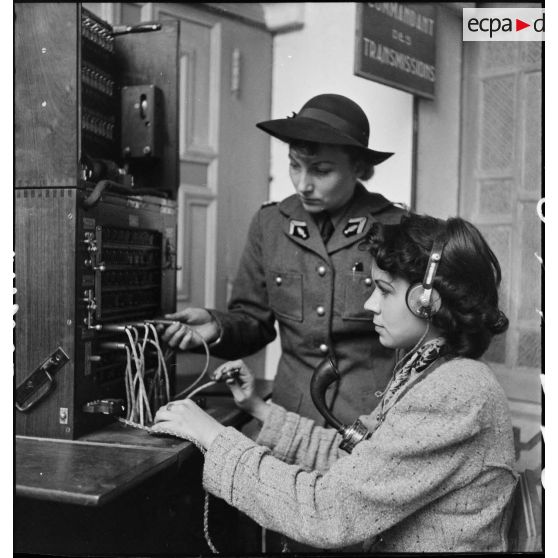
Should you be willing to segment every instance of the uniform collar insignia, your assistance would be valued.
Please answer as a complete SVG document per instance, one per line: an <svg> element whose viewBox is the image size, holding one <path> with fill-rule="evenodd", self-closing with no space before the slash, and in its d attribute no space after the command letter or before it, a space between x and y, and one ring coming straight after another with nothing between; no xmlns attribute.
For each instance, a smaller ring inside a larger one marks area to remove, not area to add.
<svg viewBox="0 0 558 558"><path fill-rule="evenodd" d="M367 217L359 217L357 218L353 218L349 219L343 231L344 237L350 237L362 233L367 221Z"/></svg>
<svg viewBox="0 0 558 558"><path fill-rule="evenodd" d="M305 221L294 220L290 220L289 233L292 236L300 238L306 240L309 236L308 227Z"/></svg>

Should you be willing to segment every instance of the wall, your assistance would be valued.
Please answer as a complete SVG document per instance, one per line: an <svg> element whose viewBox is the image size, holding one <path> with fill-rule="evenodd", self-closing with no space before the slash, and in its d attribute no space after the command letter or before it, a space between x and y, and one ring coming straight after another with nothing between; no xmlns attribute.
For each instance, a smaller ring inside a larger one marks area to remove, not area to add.
<svg viewBox="0 0 558 558"><path fill-rule="evenodd" d="M461 11L456 11L439 4L436 58L437 75L436 84L436 96L434 100L419 99L418 108L417 165L415 210L420 213L427 213L442 218L458 214L459 183L459 165L461 102L462 30Z"/></svg>
<svg viewBox="0 0 558 558"><path fill-rule="evenodd" d="M411 198L412 118L412 95L353 75L355 39L356 3L309 3L304 5L304 26L300 30L278 35L274 37L272 104L272 118L281 118L299 111L303 104L314 95L327 92L346 95L358 103L368 116L371 127L370 147L383 151L394 151L395 155L377 168L369 187L396 201L409 203ZM270 199L279 200L294 192L288 174L287 146L276 139L271 141L271 170Z"/></svg>
<svg viewBox="0 0 558 558"><path fill-rule="evenodd" d="M276 35L273 44L272 118L283 118L294 111L298 112L304 103L314 95L329 92L348 96L361 106L369 118L371 129L370 147L383 151L391 151L396 154L377 167L375 175L366 187L387 196L391 200L409 204L411 202L413 97L409 94L357 76L353 75L356 17L356 3L304 3L303 27L298 30ZM270 191L269 199L280 200L294 192L288 174L287 145L273 138L271 142ZM279 352L278 340L267 348L266 363L266 378L274 377Z"/></svg>

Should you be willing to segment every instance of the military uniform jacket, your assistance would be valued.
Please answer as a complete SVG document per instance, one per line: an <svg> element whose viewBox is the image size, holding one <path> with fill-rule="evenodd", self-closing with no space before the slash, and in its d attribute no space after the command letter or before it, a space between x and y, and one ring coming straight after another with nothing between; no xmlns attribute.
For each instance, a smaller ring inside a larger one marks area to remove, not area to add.
<svg viewBox="0 0 558 558"><path fill-rule="evenodd" d="M234 283L228 312L211 311L221 327L221 338L212 348L213 355L228 359L241 358L259 350L276 337L275 322L278 321L282 351L273 388L273 401L285 408L324 423L311 399L309 385L314 368L329 354L334 355L341 377L340 381L329 388L327 396L334 415L347 425L361 414L370 413L380 399L374 394L386 386L394 364L394 352L382 347L373 328L372 315L362 307L374 288L370 273L372 259L367 249L359 249L373 222L398 223L404 211L394 205L381 195L369 192L359 182L352 201L326 246L312 217L305 211L295 194L276 204L264 204L252 220L247 241Z"/></svg>

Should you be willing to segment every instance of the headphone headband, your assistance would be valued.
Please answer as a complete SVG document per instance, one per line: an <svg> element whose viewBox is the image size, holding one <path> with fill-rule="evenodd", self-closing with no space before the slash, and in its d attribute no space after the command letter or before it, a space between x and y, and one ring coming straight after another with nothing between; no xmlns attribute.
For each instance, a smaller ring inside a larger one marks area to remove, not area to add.
<svg viewBox="0 0 558 558"><path fill-rule="evenodd" d="M423 281L423 287L426 289L431 289L433 284L437 269L441 259L445 243L444 239L440 237L435 239L432 247Z"/></svg>

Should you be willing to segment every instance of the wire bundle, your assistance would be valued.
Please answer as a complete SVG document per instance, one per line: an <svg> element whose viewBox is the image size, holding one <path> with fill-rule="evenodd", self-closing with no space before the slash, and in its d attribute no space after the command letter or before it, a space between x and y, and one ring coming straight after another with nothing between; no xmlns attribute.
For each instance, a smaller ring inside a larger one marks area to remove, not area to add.
<svg viewBox="0 0 558 558"><path fill-rule="evenodd" d="M125 374L125 380L127 403L127 419L142 425L152 422L152 416L144 381L145 373L145 348L147 332L147 327L145 330L144 343L139 344L139 333L137 328L129 326L124 329L130 343L125 348L127 356L127 362Z"/></svg>
<svg viewBox="0 0 558 558"><path fill-rule="evenodd" d="M170 401L170 386L167 362L173 352L171 348L163 352L156 327L152 322L146 322L142 324L126 325L122 328L128 339L128 343L124 346L127 357L125 376L125 384L127 404L127 411L126 420L137 425L144 426L152 423L156 410ZM174 400L182 398L191 398L200 391L215 384L214 380L196 387L208 371L210 356L209 347L201 335L193 329L185 326L191 334L197 336L204 348L206 358L204 368L196 379L182 391L174 396ZM153 369L146 370L146 349L154 347L157 358L157 362Z"/></svg>
<svg viewBox="0 0 558 558"><path fill-rule="evenodd" d="M170 399L170 390L169 379L165 356L160 345L156 328L151 324L147 323L142 326L126 326L124 331L128 338L128 343L125 347L127 358L125 374L125 384L127 404L127 419L142 426L153 422L154 411L159 407L167 403ZM148 344L156 348L157 363L151 380L147 388L146 351ZM139 327L143 327L143 337L140 336Z"/></svg>
<svg viewBox="0 0 558 558"><path fill-rule="evenodd" d="M170 389L168 372L166 364L166 359L170 357L173 351L169 351L165 357L160 345L156 328L153 324L147 324L145 329L151 331L153 338L148 338L147 342L155 347L158 359L156 369L148 391L148 398L152 410L156 409L170 401Z"/></svg>

